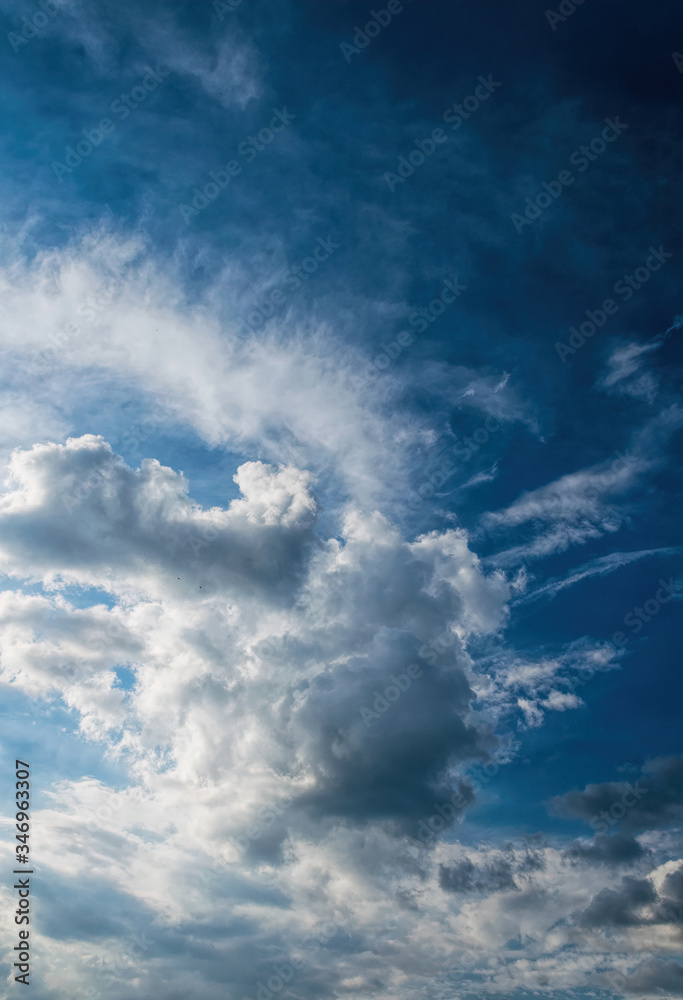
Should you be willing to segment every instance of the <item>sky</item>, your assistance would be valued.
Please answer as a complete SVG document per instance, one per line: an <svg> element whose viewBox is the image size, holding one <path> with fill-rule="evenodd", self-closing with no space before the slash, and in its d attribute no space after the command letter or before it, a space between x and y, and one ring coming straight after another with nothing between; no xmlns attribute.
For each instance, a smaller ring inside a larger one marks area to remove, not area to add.
<svg viewBox="0 0 683 1000"><path fill-rule="evenodd" d="M681 994L681 854L680 211L682 41L677 3L597 0L380 0L376 8L356 0L5 0L2 6L2 165L0 505L0 712L3 1000L22 994L16 978L14 760L30 762L30 986L34 1000L419 1000L671 998Z"/></svg>

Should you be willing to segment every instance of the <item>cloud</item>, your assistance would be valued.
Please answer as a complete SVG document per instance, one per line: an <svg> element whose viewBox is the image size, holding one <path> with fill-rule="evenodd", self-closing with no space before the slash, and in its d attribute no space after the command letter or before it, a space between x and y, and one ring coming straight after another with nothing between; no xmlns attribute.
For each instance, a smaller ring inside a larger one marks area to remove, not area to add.
<svg viewBox="0 0 683 1000"><path fill-rule="evenodd" d="M681 821L681 794L683 790L683 772L680 759L676 757L663 757L649 761L643 765L634 785L630 782L608 782L587 785L583 791L575 790L553 798L552 806L559 816L570 817L576 816L589 822L600 820L612 826L618 823L620 832L627 833L645 830L665 828ZM615 803L621 803L624 795L628 795L628 803L619 807L615 814L612 808ZM639 794L632 794L634 787Z"/></svg>
<svg viewBox="0 0 683 1000"><path fill-rule="evenodd" d="M186 290L172 263L164 268L141 238L119 239L105 226L60 250L42 251L29 263L23 258L0 271L0 287L5 303L7 321L2 335L7 375L19 388L28 376L45 379L44 393L64 415L73 412L74 400L69 388L72 376L83 380L85 391L106 399L123 378L130 381L142 398L167 400L168 414L159 427L177 424L191 428L207 444L306 466L324 477L328 494L345 492L372 508L381 500L406 494L412 454L423 439L428 421L399 411L387 416L387 395L397 391L389 381L382 393L367 394L353 387L351 377L363 361L359 351L336 342L330 328L286 317L271 320L260 333L244 340L236 335L238 320L235 312L224 321L214 308L218 287L206 288L199 303L193 289ZM217 279L222 303L230 285L233 303L238 290L235 277L226 274ZM323 359L332 352L333 366ZM49 436L46 424L40 436Z"/></svg>
<svg viewBox="0 0 683 1000"><path fill-rule="evenodd" d="M199 594L199 589L240 588L292 600L292 587L308 548L315 544L312 528L317 510L308 490L309 476L291 468L272 469L259 462L242 465L234 478L244 495L227 509L202 510L187 498L188 485L182 476L152 460L144 460L139 471L131 470L101 437L86 435L62 445L48 444L13 453L7 474L16 488L4 494L0 511L0 541L8 572L36 579L69 581L121 591L138 588L158 594L170 591Z"/></svg>
<svg viewBox="0 0 683 1000"><path fill-rule="evenodd" d="M628 511L623 502L616 504L615 499L627 496L636 490L644 479L664 463L663 447L672 432L681 424L681 409L672 405L643 425L634 436L625 454L617 453L617 457L561 477L555 481L523 494L506 508L483 514L481 518L481 530L494 536L528 527L534 534L529 541L498 553L492 559L499 565L516 565L523 561L542 559L610 533L616 532L629 521Z"/></svg>
<svg viewBox="0 0 683 1000"><path fill-rule="evenodd" d="M598 386L607 390L612 390L638 398L642 398L651 404L655 401L658 389L658 380L652 372L642 370L647 356L659 347L660 343L651 341L644 344L633 343L613 349L607 363L608 371L598 382Z"/></svg>
<svg viewBox="0 0 683 1000"><path fill-rule="evenodd" d="M439 865L439 884L445 891L459 894L482 893L486 895L500 891L517 891L518 887L514 879L512 866L509 861L502 860L492 863L484 869L478 869L468 858L452 866Z"/></svg>
<svg viewBox="0 0 683 1000"><path fill-rule="evenodd" d="M635 996L662 995L662 991L674 994L680 990L683 973L683 966L673 959L653 958L639 964L625 981L621 987L624 993Z"/></svg>
<svg viewBox="0 0 683 1000"><path fill-rule="evenodd" d="M599 866L604 865L616 867L632 865L648 857L651 853L648 849L643 847L634 837L618 833L610 835L599 834L590 840L575 840L566 851L566 858L573 864L582 864Z"/></svg>
<svg viewBox="0 0 683 1000"><path fill-rule="evenodd" d="M129 900L123 923L99 928L95 952L104 965L83 967L124 993L140 953L125 941L142 930L153 943L144 955L144 981L158 993L174 974L178 942L203 977L229 960L242 996L311 935L303 916L317 911L321 922L356 895L369 910L364 921L354 905L353 942L339 932L325 947L340 975L346 951L372 945L378 913L386 907L387 884L407 922L431 867L416 836L418 820L450 795L458 765L488 755L495 741L489 720L471 710L469 637L497 634L505 622L510 589L502 574L484 574L462 531L430 532L409 543L382 515L348 509L338 539L321 535L312 476L294 467L245 462L234 474L240 494L224 508L203 509L191 499L185 477L151 460L132 470L98 435L14 452L0 509L0 535L7 568L21 577L43 580L50 589L40 593L4 592L0 612L8 626L2 679L49 702L62 698L85 737L98 741L124 765L129 782L118 790L90 777L61 782L50 791L50 804L36 815L52 844L43 862L62 879L72 879L85 863L104 872L83 906L108 912L121 895ZM275 958L264 962L255 937L233 963L234 942L198 949L195 923L205 912L210 892L212 922L221 934L255 935L274 949ZM481 867L481 892L504 891L541 869L524 859L492 858ZM301 980L315 993L331 975L329 958L311 961ZM68 598L83 587L100 587L102 603L77 608ZM79 954L88 931L74 919L66 937L72 954ZM69 969L55 956L55 983L71 984ZM49 955L59 942L49 927L40 944ZM123 690L115 673L124 664L133 682ZM408 689L404 677L411 662L421 668ZM370 726L361 715L364 706L377 712Z"/></svg>
<svg viewBox="0 0 683 1000"><path fill-rule="evenodd" d="M263 87L256 48L244 34L237 31L234 23L229 26L224 23L204 45L198 46L186 26L166 8L158 6L152 15L138 9L124 9L105 1L95 17L82 4L60 3L57 15L49 17L39 34L56 35L62 44L87 55L90 70L110 79L121 75L121 55L119 46L124 33L128 36L129 51L126 66L131 74L143 76L149 64L161 63L174 72L195 80L205 94L226 108L233 106L243 109L252 101L262 96Z"/></svg>
<svg viewBox="0 0 683 1000"><path fill-rule="evenodd" d="M576 689L583 689L593 676L600 672L617 669L623 652L608 644L583 639L568 644L554 655L523 654L519 651L501 649L479 659L474 666L470 681L480 703L497 717L523 716L518 722L519 728L535 728L543 724L546 711L565 711L583 707L584 701L576 693Z"/></svg>
<svg viewBox="0 0 683 1000"><path fill-rule="evenodd" d="M452 996L606 993L604 968L624 969L645 990L671 979L679 873L672 828L677 809L650 785L626 817L603 796L609 819L571 865L560 828L509 843L523 816L534 818L538 785L512 767L487 787L475 811L475 764L544 758L544 780L557 790L585 785L584 760L553 752L552 732L583 730L594 689L584 678L619 666L616 650L588 640L552 643L511 605L531 581L539 598L666 549L666 451L679 417L671 406L639 429L645 397L621 394L640 380L654 351L615 359L613 384L597 393L591 350L558 368L549 331L577 323L643 255L670 170L670 66L654 58L669 10L623 17L627 60L606 50L600 11L588 4L574 16L598 20L580 36L593 52L577 97L576 31L501 8L498 34L478 5L410 5L350 67L337 48L355 30L344 4L292 5L288 0L220 5L103 2L65 5L12 57L8 237L1 270L4 415L0 462L10 462L0 498L3 749L37 761L32 832L41 846L34 994L48 1000L85 994L222 1000L290 993L300 998ZM617 104L630 129L518 238L506 217L556 175L558 153L594 139ZM491 70L503 88L390 197L380 176ZM187 225L177 208L287 103L294 126ZM60 184L49 163L79 141L157 62L171 72L164 83ZM665 267L623 312L623 323L664 310L676 273ZM458 466L445 496L410 507L410 484L435 486L437 451L449 446ZM598 538L601 556L548 580L541 559ZM441 318L424 309L454 272L468 290ZM629 926L579 927L581 913L610 915L616 900L619 894ZM450 819L427 845L415 834L439 807ZM484 492L493 518L475 536L452 525L477 523ZM624 527L634 530L633 551L603 555ZM8 0L9 28L42 16ZM641 906L623 873L655 889L655 901ZM663 155L652 175L648 142L632 143L649 129ZM674 380L662 334L655 378ZM642 759L651 725L634 727L634 759ZM605 236L616 217L629 220L617 250ZM638 773L626 770L609 783L621 798ZM327 264L308 256L330 239L338 246ZM606 748L627 715L604 717ZM436 85L423 86L423 40ZM673 221L659 217L660 238L668 248ZM418 307L436 321L415 334ZM464 791L456 812L443 809L457 787Z"/></svg>
<svg viewBox="0 0 683 1000"><path fill-rule="evenodd" d="M621 493L633 483L637 473L645 470L649 463L639 459L633 459L627 463L618 459L586 470L564 476L557 481L525 494L504 510L484 514L481 519L484 530L494 532L516 529L528 524L537 529L547 528L544 533L539 532L531 542L497 554L495 558L505 565L532 559L540 559L600 536L606 532L616 532L626 520L626 515L622 509L603 500L611 493Z"/></svg>
<svg viewBox="0 0 683 1000"><path fill-rule="evenodd" d="M97 739L118 730L118 750L153 768L170 759L184 774L228 775L237 755L246 762L258 731L269 732L252 764L269 801L279 787L296 802L285 824L277 822L253 849L278 851L289 830L339 816L361 824L385 818L409 832L450 789L448 779L456 762L480 756L489 731L471 712L465 643L469 636L496 633L504 623L509 588L502 574L484 575L462 532L429 533L408 544L382 516L348 511L340 540L320 538L310 473L251 461L240 466L234 477L241 494L225 508L204 509L190 499L185 477L151 459L132 470L100 436L86 436L13 453L0 509L0 546L8 573L50 586L54 595L3 594L4 612L13 619L13 642L4 661L5 678L29 692L58 692L81 717L81 729ZM66 587L95 587L115 597L115 605L75 609L59 592ZM263 803L256 792L252 803L243 801L244 819L225 826L219 810L213 813L213 829L237 834L250 826L249 813ZM115 669L123 664L134 673L132 689L120 688ZM225 724L230 717L239 728L226 758ZM408 695L403 693L410 664L419 664ZM450 635L438 654L429 640ZM373 710L377 723L369 727L361 709ZM295 752L281 775L285 746Z"/></svg>
<svg viewBox="0 0 683 1000"><path fill-rule="evenodd" d="M617 890L604 889L596 895L587 909L582 913L579 923L582 928L589 929L608 927L624 927L637 926L646 922L647 918L640 912L644 907L649 906L657 900L656 890L649 880L626 876L621 879L621 888Z"/></svg>
<svg viewBox="0 0 683 1000"><path fill-rule="evenodd" d="M651 880L630 876L623 876L618 890L603 889L594 897L578 919L578 925L585 929L609 929L664 924L681 926L681 902L680 897L681 867L665 876L662 895L660 895Z"/></svg>
<svg viewBox="0 0 683 1000"><path fill-rule="evenodd" d="M633 562L646 558L677 555L680 551L679 546L655 549L648 549L631 552L614 552L590 561L582 565L562 579L550 579L541 586L516 599L514 604L524 604L535 601L541 598L552 599L561 591L586 579L605 576Z"/></svg>

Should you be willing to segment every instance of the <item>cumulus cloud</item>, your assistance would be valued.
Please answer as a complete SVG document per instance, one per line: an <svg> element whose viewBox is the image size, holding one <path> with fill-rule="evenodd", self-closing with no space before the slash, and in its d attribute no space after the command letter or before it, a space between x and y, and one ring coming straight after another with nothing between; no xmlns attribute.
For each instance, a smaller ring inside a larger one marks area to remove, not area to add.
<svg viewBox="0 0 683 1000"><path fill-rule="evenodd" d="M622 927L637 926L647 920L640 912L643 908L652 904L657 900L657 894L650 880L625 876L622 880L620 890L603 889L596 895L580 918L580 926L587 929L607 927Z"/></svg>
<svg viewBox="0 0 683 1000"><path fill-rule="evenodd" d="M651 853L648 848L643 847L637 839L632 836L617 833L610 835L598 834L590 840L575 840L566 851L566 858L573 864L620 866L629 866L648 857Z"/></svg>
<svg viewBox="0 0 683 1000"><path fill-rule="evenodd" d="M180 785L207 779L218 786L207 798L208 839L243 836L259 810L282 797L291 802L286 821L274 820L245 850L280 859L286 838L310 835L314 825L342 820L360 824L383 820L409 836L439 798L450 795L449 776L458 762L484 755L490 727L470 711L468 636L497 632L504 622L509 588L501 573L484 575L462 532L429 533L408 544L382 516L348 511L340 540L322 538L316 531L316 508L310 474L291 467L274 468L257 461L241 465L234 477L241 494L226 507L205 510L191 500L183 476L149 459L133 470L100 437L88 436L13 453L0 510L1 548L7 572L51 587L44 595L4 593L4 612L15 620L4 663L5 678L27 692L58 693L80 717L83 732L101 739L105 733L147 778L170 765ZM115 602L76 609L60 591L86 586L99 588ZM221 808L216 800L244 778L251 775L253 796L240 795L240 807ZM116 668L125 664L135 677L131 691L118 687ZM156 801L164 800L164 779L157 776ZM437 648L429 642L448 633L451 639Z"/></svg>
<svg viewBox="0 0 683 1000"><path fill-rule="evenodd" d="M308 490L308 476L290 468L275 470L258 463L245 463L234 477L244 496L226 509L203 510L187 498L188 485L182 476L152 460L144 460L139 471L130 470L102 438L88 435L62 445L48 444L13 453L7 474L13 487L2 496L0 541L8 572L26 577L84 583L120 591L139 585L145 591L199 593L199 589L236 588L293 599L292 588L308 548L315 545L312 529L316 506Z"/></svg>
<svg viewBox="0 0 683 1000"><path fill-rule="evenodd" d="M121 958L121 943L147 933L147 989L164 991L179 939L185 941L202 976L230 961L235 988L249 996L277 961L301 954L307 962L299 987L313 995L346 973L347 953L378 949L377 927L398 911L401 936L410 938L421 920L435 929L455 900L462 930L474 919L466 899L478 899L484 908L478 932L504 944L520 933L542 941L568 900L551 906L548 887L562 870L560 852L525 844L464 854L458 844L420 842L417 822L447 800L467 762L489 758L495 740L490 722L509 702L491 699L482 715L472 709L474 670L468 647L472 639L498 636L512 589L501 573L485 574L462 531L430 532L408 543L384 516L348 509L338 538L325 538L319 528L314 479L301 469L246 462L234 474L240 494L225 507L205 509L191 499L186 479L152 460L133 470L100 438L90 435L14 453L0 511L0 535L7 569L51 587L41 593L4 593L3 614L14 622L3 663L5 681L49 699L62 698L85 736L102 741L126 765L128 785L118 789L88 777L60 783L37 820L51 836L46 862L62 880L74 877L85 863L102 870L102 887L81 903L86 910L101 900L131 899L119 923L100 926L97 949L114 989L124 996L134 963ZM358 983L382 982L389 994L421 966L416 952L397 956L381 946L374 961L352 965ZM510 699L533 679L539 703L556 710L570 706L556 694L558 665L543 669L517 663L497 680ZM266 960L255 940L239 959L225 927L250 927L258 912L259 937L275 957ZM207 955L194 942L209 895L212 921L226 942ZM103 603L77 607L70 600L82 586L99 587ZM447 963L449 943L441 931L437 950L418 974ZM117 685L117 671L124 664L134 679L128 690ZM513 970L518 987L543 975L539 965L533 975ZM316 915L329 930L317 938L308 918ZM69 983L69 973L58 960L55 982ZM75 922L69 945L78 951L81 932ZM550 685L545 694L537 685L542 674ZM470 966L476 978L483 955ZM153 971L164 955L164 973Z"/></svg>
<svg viewBox="0 0 683 1000"><path fill-rule="evenodd" d="M462 861L450 866L439 865L439 885L448 892L464 894L471 893L483 893L487 895L493 892L508 890L517 891L518 887L514 879L512 864L504 858L491 863L483 869L477 868L470 859L466 858Z"/></svg>
<svg viewBox="0 0 683 1000"><path fill-rule="evenodd" d="M662 995L662 991L675 994L680 991L683 978L683 965L673 959L652 958L638 965L627 979L619 984L625 994L637 996Z"/></svg>

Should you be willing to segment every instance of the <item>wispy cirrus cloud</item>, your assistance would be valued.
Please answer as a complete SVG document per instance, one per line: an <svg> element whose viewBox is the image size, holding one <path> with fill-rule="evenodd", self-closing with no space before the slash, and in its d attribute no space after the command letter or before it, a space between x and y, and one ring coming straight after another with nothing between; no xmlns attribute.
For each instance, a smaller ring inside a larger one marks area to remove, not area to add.
<svg viewBox="0 0 683 1000"><path fill-rule="evenodd" d="M641 550L630 552L614 552L590 561L580 566L565 577L560 579L549 580L539 587L530 591L515 599L515 604L526 604L541 599L552 599L558 593L587 579L605 576L617 571L623 567L647 558L665 558L675 556L681 552L681 547L668 547L659 549Z"/></svg>
<svg viewBox="0 0 683 1000"><path fill-rule="evenodd" d="M506 508L481 515L482 530L496 536L526 528L533 533L529 541L496 554L495 559L501 565L512 565L529 560L542 559L617 531L629 521L629 509L634 510L636 501L631 498L653 472L666 462L665 448L670 437L681 424L681 410L675 405L667 408L643 426L633 437L626 454L617 453L617 457L570 474L522 495Z"/></svg>

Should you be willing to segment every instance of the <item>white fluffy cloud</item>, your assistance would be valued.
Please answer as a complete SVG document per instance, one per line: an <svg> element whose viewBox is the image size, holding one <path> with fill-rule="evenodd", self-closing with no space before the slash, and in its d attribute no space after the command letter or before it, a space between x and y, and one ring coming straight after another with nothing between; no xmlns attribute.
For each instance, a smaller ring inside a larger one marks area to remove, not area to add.
<svg viewBox="0 0 683 1000"><path fill-rule="evenodd" d="M421 844L417 824L447 800L469 762L487 759L495 745L490 724L533 691L526 713L573 708L580 700L562 688L562 678L593 655L586 649L544 664L501 663L474 670L466 649L470 639L502 629L511 588L499 571L486 576L461 531L431 532L410 543L381 515L348 509L339 540L319 536L310 475L298 469L248 462L235 472L241 495L225 508L203 509L190 499L184 477L150 460L131 470L100 437L87 436L14 453L0 511L1 554L10 573L44 581L49 589L39 594L5 591L0 602L5 632L2 679L34 696L63 699L86 737L103 741L128 769L128 785L117 789L88 777L57 783L35 821L54 884L72 882L85 867L95 876L78 906L110 913L115 899L122 918L101 917L95 947L71 936L66 959L55 950L55 930L39 940L52 961L46 983L55 994L76 989L73 962L96 990L105 982L113 1000L135 987L156 995L173 981L199 996L172 956L181 933L207 997L222 995L210 985L212 967L229 965L235 995L248 996L293 957L304 960L298 989L309 996L335 982L385 998L406 995L418 982L446 986L456 965L460 976L486 977L492 989L544 987L550 954L565 985L595 979L594 945L565 914L588 906L598 887L548 847L523 844L466 851L456 842ZM102 587L108 602L77 608L67 596L78 586ZM207 953L199 945L208 928L243 926L242 936L221 936ZM121 687L116 672L124 665L135 675L132 687ZM471 711L472 684L485 707L482 715ZM579 949L573 960L562 957L569 942ZM407 684L410 663L419 663L420 673Z"/></svg>
<svg viewBox="0 0 683 1000"><path fill-rule="evenodd" d="M127 893L162 926L203 918L210 884L212 921L226 919L225 905L213 895L227 880L246 918L254 906L263 907L252 872L256 866L270 871L272 899L294 900L313 888L301 860L319 843L320 865L334 881L354 878L342 868L345 836L384 838L383 865L397 851L397 890L418 820L450 792L448 780L456 764L485 755L491 727L471 713L466 644L470 636L494 633L504 624L510 589L501 573L485 575L461 531L433 532L409 544L381 514L348 508L339 539L319 536L310 474L294 468L245 462L234 475L241 494L225 508L203 509L189 498L184 477L150 459L134 471L99 437L88 435L13 453L0 506L0 549L6 574L45 585L43 593L5 591L0 602L0 615L6 624L2 679L33 696L64 699L86 737L103 741L127 766L131 785L118 792L89 777L56 787L53 806L35 819L50 845L43 861L67 879L87 860L101 871L101 892ZM83 587L101 588L103 603L77 608L68 596ZM276 906L262 923L262 933L288 934ZM206 885L181 874L189 858L208 872ZM135 678L132 687L122 687L116 671L125 666ZM380 885L376 887L378 913L387 906ZM330 914L331 899L320 898L320 914ZM407 679L410 663L420 663L419 676ZM365 706L374 712L371 726L361 713ZM60 971L53 982L68 983L68 973ZM218 860L225 870L210 872Z"/></svg>

